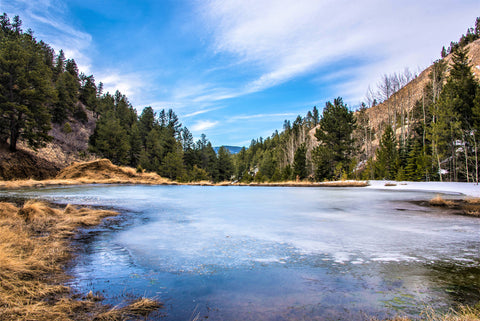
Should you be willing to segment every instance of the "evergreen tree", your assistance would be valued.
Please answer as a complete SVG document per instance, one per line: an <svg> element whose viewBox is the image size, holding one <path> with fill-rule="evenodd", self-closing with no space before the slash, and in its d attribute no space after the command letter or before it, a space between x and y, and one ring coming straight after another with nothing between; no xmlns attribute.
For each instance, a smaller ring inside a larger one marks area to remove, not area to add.
<svg viewBox="0 0 480 321"><path fill-rule="evenodd" d="M109 112L98 121L93 135L90 142L91 148L92 151L102 156L111 160L113 164L121 165L125 165L129 164L129 151L130 149L128 137L126 130L122 127L119 120L114 116L113 112Z"/></svg>
<svg viewBox="0 0 480 321"><path fill-rule="evenodd" d="M181 146L178 144L175 150L166 154L162 161L160 169L161 170L157 172L162 176L174 180L179 179L185 175L185 170L183 162Z"/></svg>
<svg viewBox="0 0 480 321"><path fill-rule="evenodd" d="M375 173L377 178L390 180L395 179L396 175L397 166L396 165L398 161L396 138L392 128L389 124L385 129L381 139L379 147L376 152L376 169Z"/></svg>
<svg viewBox="0 0 480 321"><path fill-rule="evenodd" d="M89 110L96 112L97 96L97 89L95 84L95 80L93 75L87 76L82 74L80 75L81 85L79 99Z"/></svg>
<svg viewBox="0 0 480 321"><path fill-rule="evenodd" d="M294 158L293 173L294 177L297 179L303 180L307 177L306 160L306 148L305 144L303 144L296 150Z"/></svg>
<svg viewBox="0 0 480 321"><path fill-rule="evenodd" d="M135 168L139 163L143 145L142 146L142 141L139 128L138 127L137 123L135 123L131 128L131 129L128 136L129 136L129 147L130 145L129 154L129 165Z"/></svg>
<svg viewBox="0 0 480 321"><path fill-rule="evenodd" d="M56 63L54 68L53 71L53 80L56 81L60 75L64 73L65 69L65 56L63 50L60 50L60 51L56 59Z"/></svg>
<svg viewBox="0 0 480 321"><path fill-rule="evenodd" d="M234 170L232 158L230 153L227 148L223 146L219 148L217 158L218 158L217 163L217 181L226 181L230 180L234 172Z"/></svg>
<svg viewBox="0 0 480 321"><path fill-rule="evenodd" d="M16 26L7 27L8 16L3 15L2 24L8 29L2 31L9 35L0 38L0 115L2 127L1 138L4 142L8 138L11 151L16 151L18 139L23 138L33 147L41 146L50 139L48 132L50 128L50 116L47 105L54 99L54 93L51 83L51 70L45 63L44 53L30 34L21 34L20 20L16 19Z"/></svg>
<svg viewBox="0 0 480 321"><path fill-rule="evenodd" d="M353 112L349 111L347 107L343 102L342 98L335 99L333 104L328 101L323 111L322 117L319 122L320 128L317 129L315 136L319 142L319 146L313 151L314 155L314 161L316 168L316 180L330 179L334 177L335 169L339 163L342 170L347 171L354 149L354 140L352 136L356 121Z"/></svg>
<svg viewBox="0 0 480 321"><path fill-rule="evenodd" d="M146 140L147 136L153 129L156 125L157 123L156 119L156 115L152 107L147 107L145 108L144 108L138 120L138 126L140 135L144 149L146 146Z"/></svg>
<svg viewBox="0 0 480 321"><path fill-rule="evenodd" d="M467 49L459 48L453 54L452 58L453 64L447 82L443 88L441 95L441 98L445 104L449 104L458 115L459 119L462 123L462 128L467 129L471 128L472 122L472 108L474 105L474 101L478 84L472 73L469 60L467 55L468 53Z"/></svg>

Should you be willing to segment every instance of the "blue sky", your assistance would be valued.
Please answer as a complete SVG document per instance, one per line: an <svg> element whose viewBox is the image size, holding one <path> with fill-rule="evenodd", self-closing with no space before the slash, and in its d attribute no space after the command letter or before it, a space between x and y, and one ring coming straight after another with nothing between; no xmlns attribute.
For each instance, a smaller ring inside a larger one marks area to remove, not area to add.
<svg viewBox="0 0 480 321"><path fill-rule="evenodd" d="M322 109L326 102L340 96L353 109L363 100L369 84L374 89L383 74L402 72L407 67L416 73L439 58L441 48L458 39L480 14L480 0L407 0L403 1L383 0L350 1L340 0L141 0L137 1L117 0L0 0L0 10L10 16L19 15L24 23L24 29L33 28L36 37L52 45L55 50L63 49L67 57L75 59L81 71L104 83L104 88L112 93L119 89L139 112L148 105L157 110L172 108L197 139L203 132L214 145L249 145L251 139L270 136L276 129L281 130L285 119L294 120L297 114L304 116L314 105Z"/></svg>

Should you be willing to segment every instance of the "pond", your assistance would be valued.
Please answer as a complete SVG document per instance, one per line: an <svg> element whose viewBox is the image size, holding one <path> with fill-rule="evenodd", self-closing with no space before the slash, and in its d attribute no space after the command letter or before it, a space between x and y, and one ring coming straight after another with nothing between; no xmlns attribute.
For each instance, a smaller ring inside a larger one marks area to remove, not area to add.
<svg viewBox="0 0 480 321"><path fill-rule="evenodd" d="M459 304L473 304L480 301L480 219L452 214L446 210L428 208L411 201L430 200L435 194L413 191L386 191L358 188L219 187L183 186L137 186L93 185L72 187L56 187L0 192L2 197L40 198L55 202L110 207L122 212L119 217L108 220L99 227L80 233L75 242L78 253L68 272L73 278L70 285L82 294L91 291L104 295L106 303L121 305L136 296L154 297L165 303L165 308L150 318L166 320L274 320L337 319L362 320L372 317L383 318L399 315L417 316L428 306L443 312Z"/></svg>

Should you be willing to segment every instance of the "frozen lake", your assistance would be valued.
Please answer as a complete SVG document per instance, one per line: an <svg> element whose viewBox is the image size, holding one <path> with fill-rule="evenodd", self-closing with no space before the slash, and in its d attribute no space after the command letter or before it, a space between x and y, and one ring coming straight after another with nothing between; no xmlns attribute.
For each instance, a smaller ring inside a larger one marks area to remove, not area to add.
<svg viewBox="0 0 480 321"><path fill-rule="evenodd" d="M63 187L1 192L1 196L49 199L54 202L113 207L122 212L120 216L77 237L78 255L68 272L74 277L70 284L81 293L100 292L109 304L121 304L134 296L155 297L166 304L164 309L152 317L173 320L211 319L216 320L260 320L346 319L361 320L374 316L382 318L398 314L418 315L427 305L443 311L457 304L480 302L480 219L454 215L445 210L422 207L409 201L430 199L436 194L414 191L391 191L357 188L218 187L182 186L99 186Z"/></svg>

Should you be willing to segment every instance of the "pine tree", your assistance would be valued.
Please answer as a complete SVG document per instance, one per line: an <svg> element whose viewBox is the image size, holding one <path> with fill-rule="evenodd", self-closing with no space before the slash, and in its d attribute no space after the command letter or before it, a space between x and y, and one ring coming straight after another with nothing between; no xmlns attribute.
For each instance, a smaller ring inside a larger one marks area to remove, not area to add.
<svg viewBox="0 0 480 321"><path fill-rule="evenodd" d="M44 53L30 34L22 34L19 28L20 20L17 19L16 27L8 27L6 15L3 15L2 24L6 24L3 32L9 34L0 39L0 118L3 129L1 133L4 142L8 138L11 151L16 151L18 139L24 138L32 147L39 147L52 138L48 134L50 127L50 116L47 105L54 99L54 92L51 83L51 70L45 63Z"/></svg>
<svg viewBox="0 0 480 321"><path fill-rule="evenodd" d="M390 180L395 179L397 167L396 167L398 155L397 150L396 138L392 128L389 124L385 129L381 139L379 147L376 152L376 169L375 173L377 178Z"/></svg>
<svg viewBox="0 0 480 321"><path fill-rule="evenodd" d="M217 158L217 181L226 181L230 180L234 172L232 157L229 151L223 146L219 148Z"/></svg>
<svg viewBox="0 0 480 321"><path fill-rule="evenodd" d="M129 164L130 166L136 168L139 163L143 145L142 146L142 141L139 129L137 123L135 123L131 128L131 129L128 136L129 136L129 147L130 145L129 154Z"/></svg>
<svg viewBox="0 0 480 321"><path fill-rule="evenodd" d="M296 151L294 156L293 173L294 177L297 179L302 180L306 178L307 177L306 158L306 152L307 150L305 144L302 144Z"/></svg>
<svg viewBox="0 0 480 321"><path fill-rule="evenodd" d="M471 128L472 122L472 108L474 105L474 101L478 84L472 73L469 60L467 55L468 53L467 49L463 48L459 48L453 53L452 60L453 64L447 82L443 88L441 96L444 102L449 104L459 116L459 119L462 123L462 128L467 129Z"/></svg>
<svg viewBox="0 0 480 321"><path fill-rule="evenodd" d="M97 124L94 134L91 138L90 144L91 146L91 150L96 153L111 160L114 164L121 165L125 165L129 164L129 151L130 149L128 137L126 130L122 127L119 120L114 115L112 111L101 117Z"/></svg>
<svg viewBox="0 0 480 321"><path fill-rule="evenodd" d="M323 111L322 117L319 122L320 128L317 129L315 136L319 142L319 146L313 151L314 162L316 167L316 180L330 179L334 177L335 169L340 162L342 170L347 171L349 166L350 160L354 151L354 140L352 136L356 121L353 112L349 111L347 107L343 102L342 98L335 99L333 104L328 101Z"/></svg>

